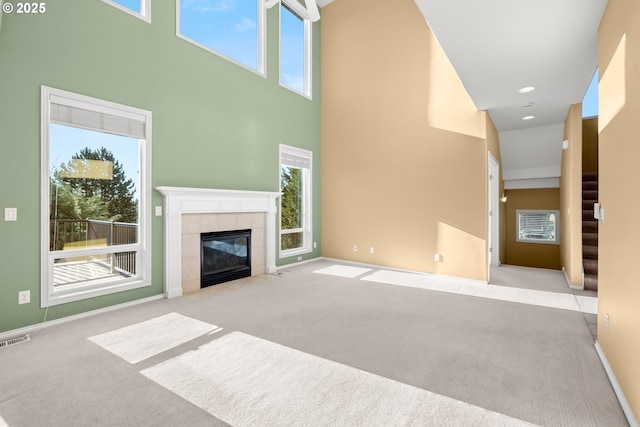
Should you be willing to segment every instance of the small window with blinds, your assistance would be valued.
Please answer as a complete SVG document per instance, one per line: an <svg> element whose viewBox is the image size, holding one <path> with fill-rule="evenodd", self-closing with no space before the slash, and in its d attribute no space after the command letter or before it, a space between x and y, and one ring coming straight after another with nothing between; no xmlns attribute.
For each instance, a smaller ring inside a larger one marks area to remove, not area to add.
<svg viewBox="0 0 640 427"><path fill-rule="evenodd" d="M521 242L536 243L559 244L559 211L555 210L517 210L517 241Z"/></svg>
<svg viewBox="0 0 640 427"><path fill-rule="evenodd" d="M42 86L42 179L41 183L42 205L42 307L49 306L150 285L150 243L150 165L151 113L144 110Z"/></svg>
<svg viewBox="0 0 640 427"><path fill-rule="evenodd" d="M151 0L103 0L104 2L113 6L123 11L150 23L151 21Z"/></svg>
<svg viewBox="0 0 640 427"><path fill-rule="evenodd" d="M312 248L311 187L312 152L307 150L280 144L280 190L282 194L280 198L280 257L286 257L310 252Z"/></svg>

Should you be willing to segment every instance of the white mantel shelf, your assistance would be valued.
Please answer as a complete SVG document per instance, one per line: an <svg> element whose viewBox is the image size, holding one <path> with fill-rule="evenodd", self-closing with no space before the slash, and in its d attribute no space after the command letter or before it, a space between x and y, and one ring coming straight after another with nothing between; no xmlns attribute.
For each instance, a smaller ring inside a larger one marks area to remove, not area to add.
<svg viewBox="0 0 640 427"><path fill-rule="evenodd" d="M211 213L233 213L266 212L265 263L267 273L274 273L276 269L275 261L276 247L276 216L277 210L276 199L282 194L278 192L248 191L220 189L194 188L160 186L155 188L164 196L164 263L164 283L165 297L170 298L182 296L182 273L181 269L182 249L182 214Z"/></svg>

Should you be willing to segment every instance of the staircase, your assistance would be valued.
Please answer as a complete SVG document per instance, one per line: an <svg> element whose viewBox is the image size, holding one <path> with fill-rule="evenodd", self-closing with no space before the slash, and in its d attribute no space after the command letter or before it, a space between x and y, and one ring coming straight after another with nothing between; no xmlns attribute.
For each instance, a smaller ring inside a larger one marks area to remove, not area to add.
<svg viewBox="0 0 640 427"><path fill-rule="evenodd" d="M594 203L598 201L598 173L584 173L582 180L582 237L584 280L584 290L590 290L597 291L598 285L598 220L594 218L594 213L593 209Z"/></svg>

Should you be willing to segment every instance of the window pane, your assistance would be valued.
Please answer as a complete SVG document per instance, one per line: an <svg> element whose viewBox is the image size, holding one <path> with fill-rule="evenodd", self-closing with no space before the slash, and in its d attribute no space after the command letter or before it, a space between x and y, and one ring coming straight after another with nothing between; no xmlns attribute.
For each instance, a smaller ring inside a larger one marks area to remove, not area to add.
<svg viewBox="0 0 640 427"><path fill-rule="evenodd" d="M305 40L304 21L298 16L289 10L283 2L280 11L281 9L280 53L280 83L301 93L305 91L304 85L305 65Z"/></svg>
<svg viewBox="0 0 640 427"><path fill-rule="evenodd" d="M582 117L585 118L598 116L598 69L596 69L592 79L583 99L582 104Z"/></svg>
<svg viewBox="0 0 640 427"><path fill-rule="evenodd" d="M50 123L49 171L50 189L50 207L49 212L50 226L49 249L55 251L138 243L138 202L140 197L139 182L139 140L132 138Z"/></svg>
<svg viewBox="0 0 640 427"><path fill-rule="evenodd" d="M119 252L92 256L71 257L56 259L53 266L54 284L55 288L78 286L79 285L85 286L94 283L105 283L111 281L116 281L124 278L136 276L136 252Z"/></svg>
<svg viewBox="0 0 640 427"><path fill-rule="evenodd" d="M299 232L297 233L289 233L281 235L281 250L295 249L303 247L304 239L304 232Z"/></svg>
<svg viewBox="0 0 640 427"><path fill-rule="evenodd" d="M258 0L180 0L180 34L204 46L254 70L258 70L258 45L259 41L258 22Z"/></svg>
<svg viewBox="0 0 640 427"><path fill-rule="evenodd" d="M312 169L312 152L299 148L280 144L280 191L283 195L279 198L280 202L280 257L287 257L312 251L312 208L311 204L312 198Z"/></svg>
<svg viewBox="0 0 640 427"><path fill-rule="evenodd" d="M141 1L139 0L111 0L115 3L117 3L137 13L141 13Z"/></svg>
<svg viewBox="0 0 640 427"><path fill-rule="evenodd" d="M553 243L557 243L558 239L557 230L557 214L554 212L544 211L518 212L518 241L527 241Z"/></svg>
<svg viewBox="0 0 640 427"><path fill-rule="evenodd" d="M281 188L283 193L281 203L281 229L285 230L303 228L304 224L303 219L303 174L301 169L287 166L282 166L281 171Z"/></svg>

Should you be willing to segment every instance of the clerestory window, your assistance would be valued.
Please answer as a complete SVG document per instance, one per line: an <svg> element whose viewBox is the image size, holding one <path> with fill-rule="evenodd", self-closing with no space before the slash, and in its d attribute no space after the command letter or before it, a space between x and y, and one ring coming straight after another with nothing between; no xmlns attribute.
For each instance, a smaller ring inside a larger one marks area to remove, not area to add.
<svg viewBox="0 0 640 427"><path fill-rule="evenodd" d="M42 171L41 191L42 293L41 303L44 307L150 285L150 174L151 112L43 86L41 103L42 115L41 145Z"/></svg>
<svg viewBox="0 0 640 427"><path fill-rule="evenodd" d="M104 2L132 15L144 20L144 21L151 22L151 0L103 0Z"/></svg>
<svg viewBox="0 0 640 427"><path fill-rule="evenodd" d="M265 15L263 0L244 0L240 1L230 0L177 0L177 36L235 63L260 74L264 74L265 66L265 43L266 35Z"/></svg>
<svg viewBox="0 0 640 427"><path fill-rule="evenodd" d="M304 17L305 11L296 0L282 0L280 4L280 84L307 97L311 97L311 27L310 19Z"/></svg>

